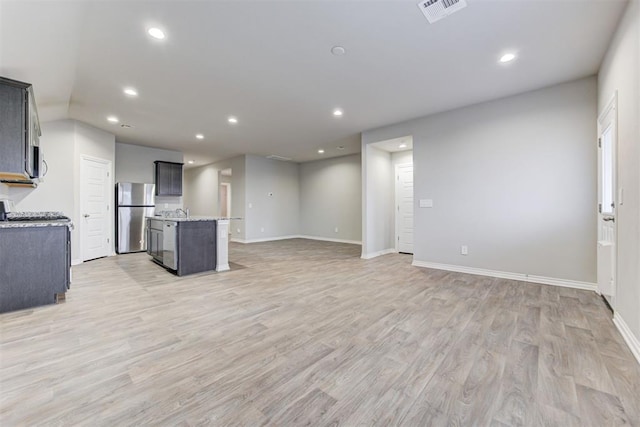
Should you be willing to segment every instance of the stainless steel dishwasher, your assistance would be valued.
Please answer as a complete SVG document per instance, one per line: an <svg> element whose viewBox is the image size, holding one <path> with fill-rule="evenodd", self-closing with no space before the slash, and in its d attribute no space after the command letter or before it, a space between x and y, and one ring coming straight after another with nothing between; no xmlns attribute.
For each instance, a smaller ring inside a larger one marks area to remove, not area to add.
<svg viewBox="0 0 640 427"><path fill-rule="evenodd" d="M177 270L178 266L177 243L177 229L178 223L175 221L164 221L163 238L163 254L162 261L164 266L173 270Z"/></svg>

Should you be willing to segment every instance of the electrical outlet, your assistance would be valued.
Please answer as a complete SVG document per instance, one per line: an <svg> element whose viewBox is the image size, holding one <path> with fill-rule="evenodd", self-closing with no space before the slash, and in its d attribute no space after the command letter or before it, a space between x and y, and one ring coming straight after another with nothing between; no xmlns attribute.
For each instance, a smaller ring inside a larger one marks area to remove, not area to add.
<svg viewBox="0 0 640 427"><path fill-rule="evenodd" d="M466 245L462 245L461 248L461 254L464 255L468 255L468 246Z"/></svg>
<svg viewBox="0 0 640 427"><path fill-rule="evenodd" d="M237 233L239 234L241 232L239 227L238 229L237 227Z"/></svg>
<svg viewBox="0 0 640 427"><path fill-rule="evenodd" d="M248 203L248 208L252 208L253 204L252 206L252 203Z"/></svg>
<svg viewBox="0 0 640 427"><path fill-rule="evenodd" d="M261 227L261 232L264 232L264 227Z"/></svg>
<svg viewBox="0 0 640 427"><path fill-rule="evenodd" d="M338 227L335 227L334 230L335 233L338 233L339 230Z"/></svg>

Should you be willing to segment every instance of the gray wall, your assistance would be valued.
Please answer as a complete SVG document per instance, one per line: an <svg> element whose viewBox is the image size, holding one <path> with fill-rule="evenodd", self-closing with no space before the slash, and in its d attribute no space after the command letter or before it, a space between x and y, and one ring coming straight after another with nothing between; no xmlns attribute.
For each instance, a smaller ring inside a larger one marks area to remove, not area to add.
<svg viewBox="0 0 640 427"><path fill-rule="evenodd" d="M121 143L115 143L115 182L155 183L155 168L154 161L158 160L179 163L183 163L183 154L178 151L160 149ZM156 197L156 204L158 210L168 209L171 210L182 207L182 198L178 197Z"/></svg>
<svg viewBox="0 0 640 427"><path fill-rule="evenodd" d="M391 163L391 153L365 144L363 148L363 160L362 169L364 186L363 187L363 195L365 210L363 217L362 246L362 255L366 257L393 250L394 246L393 237L394 232L393 223L393 206L392 199L394 192L392 184L393 169ZM363 141L365 136L363 133Z"/></svg>
<svg viewBox="0 0 640 427"><path fill-rule="evenodd" d="M366 231L367 251L375 251L393 247L389 242L379 242L378 229L386 226L384 206L379 200L388 190L382 183L375 184L377 169L382 173L386 159L367 144L406 135L413 135L415 207L420 199L434 199L434 208L415 208L415 260L420 261L594 283L596 279L596 215L595 210L596 194L596 80L592 77L568 83L374 130L363 133L363 148L368 154L366 161L380 164L365 166ZM462 244L469 246L469 256L459 255Z"/></svg>
<svg viewBox="0 0 640 427"><path fill-rule="evenodd" d="M121 143L116 143L115 150L115 156L116 160L115 171L116 182L154 183L155 176L154 161L158 160L170 162L183 163L183 154L178 151L160 149Z"/></svg>
<svg viewBox="0 0 640 427"><path fill-rule="evenodd" d="M299 226L299 207L300 203L299 168L297 163L278 161L252 155L246 155L245 186L246 207L245 214L246 240L255 240L286 236L293 236L298 234Z"/></svg>
<svg viewBox="0 0 640 427"><path fill-rule="evenodd" d="M361 238L361 158L360 154L304 163L300 164L300 234L306 236L360 242ZM334 232L337 226L339 232Z"/></svg>
<svg viewBox="0 0 640 427"><path fill-rule="evenodd" d="M185 169L184 193L183 191L184 206L189 208L193 215L210 216L218 216L220 212L219 207L219 182L229 182L221 179L220 170L232 168L231 186L232 200L231 216L242 218L242 220L231 220L230 231L234 239L244 240L246 235L245 230L245 196L244 192L245 184L245 155L195 168Z"/></svg>
<svg viewBox="0 0 640 427"><path fill-rule="evenodd" d="M624 189L624 204L618 206L616 222L618 230L617 282L615 300L615 312L622 318L637 340L640 341L640 179L640 104L640 4L637 0L630 3L604 60L598 78L598 100L599 112L605 107L613 95L617 90L618 104L618 187Z"/></svg>

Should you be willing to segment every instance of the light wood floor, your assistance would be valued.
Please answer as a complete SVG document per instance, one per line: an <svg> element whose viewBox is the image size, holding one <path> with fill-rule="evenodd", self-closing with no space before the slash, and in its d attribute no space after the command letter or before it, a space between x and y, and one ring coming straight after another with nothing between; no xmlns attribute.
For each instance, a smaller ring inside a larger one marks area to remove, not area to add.
<svg viewBox="0 0 640 427"><path fill-rule="evenodd" d="M145 254L132 254L93 261L73 268L74 281L65 303L0 315L0 425L106 425L196 425L353 426L366 425L591 426L640 425L640 369L612 323L610 314L596 293L411 267L411 256L393 254L366 261L359 259L359 246L300 240L231 246L232 271L177 278L151 262Z"/></svg>

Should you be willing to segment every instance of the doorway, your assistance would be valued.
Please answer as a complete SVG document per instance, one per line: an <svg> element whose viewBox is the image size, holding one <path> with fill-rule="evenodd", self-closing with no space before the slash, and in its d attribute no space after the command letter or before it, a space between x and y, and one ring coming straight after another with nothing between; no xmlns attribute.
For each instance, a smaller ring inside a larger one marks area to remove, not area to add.
<svg viewBox="0 0 640 427"><path fill-rule="evenodd" d="M224 182L220 184L219 192L220 196L220 217L227 218L231 217L231 187L230 183L224 183Z"/></svg>
<svg viewBox="0 0 640 427"><path fill-rule="evenodd" d="M220 170L218 180L219 184L218 193L218 213L220 217L225 218L230 218L232 209L231 196L231 192L232 170L231 168Z"/></svg>
<svg viewBox="0 0 640 427"><path fill-rule="evenodd" d="M597 284L599 293L607 300L611 308L615 309L616 269L617 261L617 239L616 212L618 205L622 203L618 198L616 193L617 185L617 164L616 160L617 152L617 98L615 94L598 118L598 212L597 231L598 235L597 250Z"/></svg>
<svg viewBox="0 0 640 427"><path fill-rule="evenodd" d="M414 210L413 201L413 138L411 134L391 139L369 143L363 148L363 209L362 258L367 259L391 253L400 252L414 254L413 221ZM398 165L406 165L402 170L404 189L398 188ZM404 202L400 204L398 198L403 191ZM402 240L402 248L399 247Z"/></svg>
<svg viewBox="0 0 640 427"><path fill-rule="evenodd" d="M102 257L109 256L111 244L110 238L111 234L110 226L111 222L110 211L111 200L109 196L112 185L110 176L111 162L107 160L82 155L81 160L80 183L80 219L79 223L81 256L82 262Z"/></svg>

